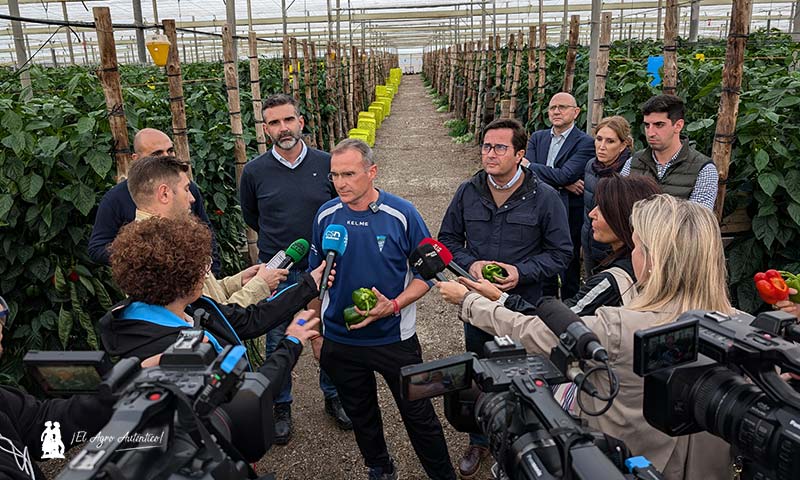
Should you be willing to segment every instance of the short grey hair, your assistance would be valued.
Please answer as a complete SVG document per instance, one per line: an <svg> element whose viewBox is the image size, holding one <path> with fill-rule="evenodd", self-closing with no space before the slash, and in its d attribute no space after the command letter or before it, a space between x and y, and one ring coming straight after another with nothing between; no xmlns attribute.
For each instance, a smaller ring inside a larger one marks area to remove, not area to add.
<svg viewBox="0 0 800 480"><path fill-rule="evenodd" d="M366 168L375 164L372 150L367 143L359 139L348 138L341 141L331 150L330 154L332 155L343 153L350 150L355 150L361 153L362 159Z"/></svg>

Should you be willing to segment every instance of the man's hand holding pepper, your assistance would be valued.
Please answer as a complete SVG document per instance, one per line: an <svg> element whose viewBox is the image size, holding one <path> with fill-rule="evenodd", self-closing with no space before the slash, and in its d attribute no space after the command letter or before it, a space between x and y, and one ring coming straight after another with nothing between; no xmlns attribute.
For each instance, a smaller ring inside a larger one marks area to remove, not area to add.
<svg viewBox="0 0 800 480"><path fill-rule="evenodd" d="M479 279L484 278L482 272L483 266L494 263L499 263L497 262L482 260L477 260L471 264L468 271L474 278Z"/></svg>
<svg viewBox="0 0 800 480"><path fill-rule="evenodd" d="M377 320L394 314L394 306L393 302L382 294L377 288L373 287L372 290L375 294L377 298L377 305L368 311L361 310L357 307L354 307L357 312L362 315L367 315L364 320L356 324L350 326L350 330L362 328Z"/></svg>
<svg viewBox="0 0 800 480"><path fill-rule="evenodd" d="M519 281L519 270L513 265L497 261L494 262L495 263L506 270L508 274L505 278L499 277L496 278L496 283L498 288L503 291L509 291L517 286ZM475 277L479 279L483 277Z"/></svg>
<svg viewBox="0 0 800 480"><path fill-rule="evenodd" d="M782 300L774 304L775 308L791 314L800 319L800 305L788 299ZM795 295L799 292L793 288L789 288L789 295Z"/></svg>

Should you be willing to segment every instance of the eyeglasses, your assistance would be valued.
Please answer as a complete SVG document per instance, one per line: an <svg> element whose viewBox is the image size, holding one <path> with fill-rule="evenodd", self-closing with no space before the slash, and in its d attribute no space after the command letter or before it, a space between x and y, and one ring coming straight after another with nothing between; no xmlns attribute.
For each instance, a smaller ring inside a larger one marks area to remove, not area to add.
<svg viewBox="0 0 800 480"><path fill-rule="evenodd" d="M481 145L481 150L483 154L489 154L493 149L498 155L502 155L506 153L510 147L508 145L500 144L495 144L485 143Z"/></svg>
<svg viewBox="0 0 800 480"><path fill-rule="evenodd" d="M567 105L550 105L547 109L551 112L557 111L562 112L567 110L571 108L577 108L577 106Z"/></svg>
<svg viewBox="0 0 800 480"><path fill-rule="evenodd" d="M363 170L363 172L340 172L342 173L335 172L331 172L327 174L327 178L331 182L339 180L348 181L360 173L365 173L369 170Z"/></svg>

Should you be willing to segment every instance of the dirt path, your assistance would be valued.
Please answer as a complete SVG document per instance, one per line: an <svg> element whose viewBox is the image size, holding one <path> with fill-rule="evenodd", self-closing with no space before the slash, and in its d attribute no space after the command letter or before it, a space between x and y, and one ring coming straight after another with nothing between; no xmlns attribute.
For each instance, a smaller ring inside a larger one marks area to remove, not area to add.
<svg viewBox="0 0 800 480"><path fill-rule="evenodd" d="M405 76L392 106L392 113L377 133L375 156L379 169L377 183L379 187L410 200L421 213L433 235L437 234L444 213L458 185L479 168L479 152L477 147L454 144L443 126L450 114L437 113L419 75ZM275 446L259 464L260 471L274 471L280 480L321 478L332 479L366 479L367 473L352 433L340 431L323 411L323 398L318 386L318 365L307 348L294 371L294 401L293 405L294 435L288 446ZM432 291L418 302L417 330L426 360L441 358L463 352L463 327L456 317L456 308L445 303ZM379 376L379 394L387 443L398 467L401 479L426 479L425 474L411 446L393 399L383 380ZM435 404L446 433L451 459L456 463L466 445L467 435L455 431L444 419L441 399L436 399ZM485 467L479 479L490 478Z"/></svg>

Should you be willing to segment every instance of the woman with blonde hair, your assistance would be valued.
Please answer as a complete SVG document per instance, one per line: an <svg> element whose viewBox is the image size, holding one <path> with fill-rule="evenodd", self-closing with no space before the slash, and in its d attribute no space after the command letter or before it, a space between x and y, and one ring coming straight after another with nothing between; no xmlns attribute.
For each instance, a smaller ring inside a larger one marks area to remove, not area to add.
<svg viewBox="0 0 800 480"><path fill-rule="evenodd" d="M643 417L643 379L633 373L633 339L635 331L671 322L687 309L713 310L734 314L728 298L724 257L719 228L715 217L706 207L663 194L635 203L631 216L634 246L632 261L639 287L639 295L626 307L600 307L593 316L580 317L597 336L608 352L609 360L619 379L619 393L608 411L597 417L586 417L590 426L624 441L635 455L644 455L669 479L721 479L729 477L729 447L721 440L706 433L673 438L651 427ZM530 353L548 354L559 341L542 318L513 312L463 287L459 319L496 335L508 335L520 341ZM590 410L599 411L606 403L590 397L584 404ZM609 395L609 385L597 380L595 384L603 397ZM460 277L461 282L468 286L475 284Z"/></svg>
<svg viewBox="0 0 800 480"><path fill-rule="evenodd" d="M584 177L584 221L581 234L585 275L589 276L593 274L596 267L612 253L608 245L598 241L593 237L592 222L589 215L596 205L594 196L597 184L599 180L620 172L626 161L630 158L633 142L630 125L626 119L620 116L610 116L602 119L596 128L594 138L596 157L586 163Z"/></svg>

